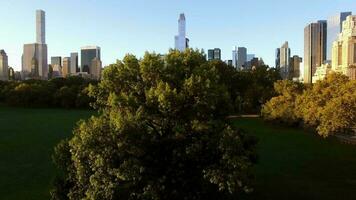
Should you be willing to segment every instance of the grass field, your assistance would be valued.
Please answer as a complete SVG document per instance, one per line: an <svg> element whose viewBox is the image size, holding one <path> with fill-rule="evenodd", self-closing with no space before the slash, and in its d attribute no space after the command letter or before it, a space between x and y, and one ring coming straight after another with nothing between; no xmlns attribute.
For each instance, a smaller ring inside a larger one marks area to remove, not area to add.
<svg viewBox="0 0 356 200"><path fill-rule="evenodd" d="M89 111L73 110L45 109L30 109L16 108L0 107L0 200L48 200L50 185L55 173L55 167L52 165L51 158L54 146L62 139L71 135L71 130L79 119L87 118L93 113Z"/></svg>
<svg viewBox="0 0 356 200"><path fill-rule="evenodd" d="M294 129L269 125L257 119L240 119L235 122L236 126L241 127L248 131L259 139L258 149L259 157L259 163L255 166L256 178L255 192L247 199L265 199L312 200L316 199L329 200L351 200L356 199L356 146L342 144L334 139L323 139L313 134Z"/></svg>
<svg viewBox="0 0 356 200"><path fill-rule="evenodd" d="M258 150L259 154L259 163L255 166L256 176L255 192L246 199L286 199L290 200L297 199L335 199L339 200L348 199L356 199L356 146L344 145L333 139L323 139L311 134L303 132L305 131L268 125L257 119L238 119L235 123L238 127L242 127L259 138ZM50 163L54 145L62 139L71 135L71 129L79 119L87 118L93 113L89 111L48 109L28 109L0 107L0 200L48 200L50 184L55 174L55 167Z"/></svg>

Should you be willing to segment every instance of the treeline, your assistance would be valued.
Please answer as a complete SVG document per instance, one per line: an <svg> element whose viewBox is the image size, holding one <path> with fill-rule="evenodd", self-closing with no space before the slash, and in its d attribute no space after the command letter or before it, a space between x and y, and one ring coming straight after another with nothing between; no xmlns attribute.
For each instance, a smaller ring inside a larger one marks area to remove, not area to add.
<svg viewBox="0 0 356 200"><path fill-rule="evenodd" d="M262 111L262 116L267 120L280 122L292 125L302 125L316 130L319 135L326 137L336 133L347 133L352 131L352 128L356 128L356 80L349 80L349 78L343 75L335 73L331 73L322 81L320 81L312 85L306 85L289 81L279 81L275 83L275 91L279 94L264 105Z"/></svg>
<svg viewBox="0 0 356 200"><path fill-rule="evenodd" d="M220 76L220 81L228 90L235 114L253 114L260 113L262 105L272 98L276 94L274 90L274 83L281 79L279 71L274 68L270 68L267 66L258 66L251 70L245 70L241 71L220 61L210 61L209 64L211 67L215 67L218 73L215 75Z"/></svg>
<svg viewBox="0 0 356 200"><path fill-rule="evenodd" d="M92 100L88 95L88 86L91 84L95 85L98 83L95 81L86 79L79 77L69 77L67 78L57 78L49 80L27 80L19 82L16 81L0 82L0 103L10 106L33 107L49 107L72 108L89 108L89 104Z"/></svg>

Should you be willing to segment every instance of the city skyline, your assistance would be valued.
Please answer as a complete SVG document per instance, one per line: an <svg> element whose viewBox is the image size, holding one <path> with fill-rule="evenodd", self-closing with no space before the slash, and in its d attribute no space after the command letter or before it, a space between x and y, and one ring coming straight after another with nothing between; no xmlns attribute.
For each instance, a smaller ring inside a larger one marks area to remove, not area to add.
<svg viewBox="0 0 356 200"><path fill-rule="evenodd" d="M140 57L147 51L154 51L158 53L165 53L170 48L175 48L171 38L177 33L177 17L181 13L185 13L187 20L187 37L189 37L192 48L204 49L207 54L208 47L219 47L222 52L222 60L231 60L231 46L245 46L249 52L255 53L257 57L262 57L267 65L274 66L275 54L275 47L285 41L289 42L294 55L303 55L303 28L308 24L316 20L325 19L340 12L356 11L356 5L351 1L342 1L336 2L318 0L314 2L308 2L308 8L301 10L302 6L297 3L295 8L301 12L289 13L271 28L267 25L275 24L274 20L280 16L276 14L271 14L273 9L268 9L271 5L287 9L288 4L283 6L276 3L254 1L247 3L224 1L218 8L225 4L235 5L236 13L218 11L213 20L208 13L214 9L198 1L193 3L174 1L171 6L166 2L160 1L138 6L138 11L143 10L143 13L135 15L124 10L133 6L136 2L120 1L120 12L102 12L112 10L112 7L118 6L118 2L108 1L102 2L92 1L92 6L84 5L90 11L98 10L89 14L80 14L69 11L61 15L66 7L48 2L34 1L30 4L26 1L4 2L0 10L0 16L4 21L4 31L0 35L0 48L7 52L9 59L9 66L15 67L15 71L21 69L21 63L22 45L34 41L33 32L35 32L33 10L41 9L45 11L47 16L46 23L46 42L48 46L48 59L52 56L66 56L71 52L78 52L82 46L91 45L99 46L106 51L102 56L103 66L122 58L127 53L132 53ZM248 15L243 11L243 7L247 7L256 5L256 10L265 13L258 16ZM72 4L73 10L80 9L81 1ZM159 8L165 8L162 13L154 12ZM288 30L281 31L285 25L289 25ZM232 20L228 23L224 22L229 16ZM160 33L160 40L154 39ZM192 4L200 4L200 6L189 6ZM20 11L12 14L10 10ZM318 13L312 10L318 7ZM264 22L258 24L259 20Z"/></svg>

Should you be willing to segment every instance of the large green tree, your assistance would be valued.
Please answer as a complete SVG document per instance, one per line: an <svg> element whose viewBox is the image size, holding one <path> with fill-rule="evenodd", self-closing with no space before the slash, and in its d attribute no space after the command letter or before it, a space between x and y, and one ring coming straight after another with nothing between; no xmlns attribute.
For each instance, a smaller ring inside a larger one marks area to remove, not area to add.
<svg viewBox="0 0 356 200"><path fill-rule="evenodd" d="M256 159L255 146L256 140L246 135L243 131L232 128L226 119L233 109L229 91L224 82L230 75L219 72L219 63L208 62L201 52L188 49L184 52L172 50L165 56L147 52L141 60L132 55L127 55L123 60L111 65L105 69L102 80L99 85L90 87L90 93L96 100L93 106L99 110L99 115L88 120L80 122L74 132L73 138L58 145L55 150L54 161L64 173L56 180L52 195L52 199L150 199L154 200L169 199L173 200L190 199L231 199L242 193L251 192L252 167Z"/></svg>

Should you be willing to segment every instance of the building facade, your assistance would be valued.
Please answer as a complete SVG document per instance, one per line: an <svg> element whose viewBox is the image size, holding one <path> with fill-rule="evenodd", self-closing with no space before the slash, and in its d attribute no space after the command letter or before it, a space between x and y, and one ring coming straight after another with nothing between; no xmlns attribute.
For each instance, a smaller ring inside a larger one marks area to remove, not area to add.
<svg viewBox="0 0 356 200"><path fill-rule="evenodd" d="M211 60L221 60L221 49L219 48L215 48L213 49L209 49L208 52L208 58L209 62Z"/></svg>
<svg viewBox="0 0 356 200"><path fill-rule="evenodd" d="M178 35L175 36L175 49L179 50L180 51L184 51L187 47L188 49L189 44L189 40L186 36L186 19L184 13L181 13L179 18L178 21Z"/></svg>
<svg viewBox="0 0 356 200"><path fill-rule="evenodd" d="M299 81L300 75L300 70L301 64L303 61L304 60L300 57L296 55L294 55L294 56L290 58L290 64L291 68L290 66L291 71L290 75L290 79L297 81Z"/></svg>
<svg viewBox="0 0 356 200"><path fill-rule="evenodd" d="M22 73L23 79L29 79L33 78L38 79L48 79L48 53L47 46L45 40L45 12L42 10L36 10L36 43L30 44L25 44L23 49L22 64Z"/></svg>
<svg viewBox="0 0 356 200"><path fill-rule="evenodd" d="M232 52L232 66L236 68L237 68L238 62L238 48L235 46L234 45Z"/></svg>
<svg viewBox="0 0 356 200"><path fill-rule="evenodd" d="M70 68L71 66L70 57L64 57L63 59L62 74L63 77L68 77L70 74Z"/></svg>
<svg viewBox="0 0 356 200"><path fill-rule="evenodd" d="M316 70L316 67L320 66L326 61L327 33L327 21L323 20L316 23L312 23L306 26L304 30L304 83L312 83L312 78Z"/></svg>
<svg viewBox="0 0 356 200"><path fill-rule="evenodd" d="M92 61L91 67L90 70L91 73L90 74L92 79L99 80L101 79L102 63L100 59L96 58L95 57Z"/></svg>
<svg viewBox="0 0 356 200"><path fill-rule="evenodd" d="M48 77L48 64L47 57L48 59L47 50L47 45L45 44L34 43L32 44L25 44L23 49L22 64L22 71L23 79L47 79Z"/></svg>
<svg viewBox="0 0 356 200"><path fill-rule="evenodd" d="M338 39L338 35L341 34L343 21L345 21L347 17L348 16L352 15L352 12L341 12L336 15L329 17L327 23L327 60L331 61L332 59L332 50L333 42L337 40Z"/></svg>
<svg viewBox="0 0 356 200"><path fill-rule="evenodd" d="M280 51L280 73L282 78L285 79L290 79L291 70L290 61L290 55L291 53L288 42L286 42L281 46Z"/></svg>
<svg viewBox="0 0 356 200"><path fill-rule="evenodd" d="M0 79L1 81L5 81L9 80L8 63L8 57L5 51L4 50L0 50Z"/></svg>
<svg viewBox="0 0 356 200"><path fill-rule="evenodd" d="M239 47L238 50L238 62L237 67L239 70L243 70L246 62L247 62L247 48L243 47Z"/></svg>
<svg viewBox="0 0 356 200"><path fill-rule="evenodd" d="M90 70L91 68L92 61L96 58L100 60L101 60L101 51L100 47L94 46L87 46L81 48L81 72L86 72L89 74L91 74Z"/></svg>
<svg viewBox="0 0 356 200"><path fill-rule="evenodd" d="M74 52L75 53L71 53L70 56L70 72L68 73L73 74L74 74L78 72L80 72L78 60L78 53Z"/></svg>
<svg viewBox="0 0 356 200"><path fill-rule="evenodd" d="M356 73L356 15L351 15L347 17L342 26L343 28L342 32L338 35L338 39L333 43L332 54L332 69L333 71L341 73L350 77L350 79L356 79L355 75Z"/></svg>

